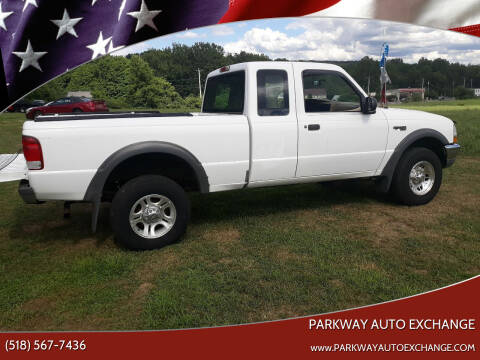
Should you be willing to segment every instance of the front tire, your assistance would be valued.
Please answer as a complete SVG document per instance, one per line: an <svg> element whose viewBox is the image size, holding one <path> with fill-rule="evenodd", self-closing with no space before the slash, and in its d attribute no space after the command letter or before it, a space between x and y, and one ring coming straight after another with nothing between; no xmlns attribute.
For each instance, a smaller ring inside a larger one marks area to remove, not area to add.
<svg viewBox="0 0 480 360"><path fill-rule="evenodd" d="M408 205L420 205L428 203L435 197L439 190L442 180L442 166L440 160L436 154L429 149L420 147L407 150L400 160L395 171L391 190L397 200L402 203Z"/></svg>
<svg viewBox="0 0 480 360"><path fill-rule="evenodd" d="M133 179L122 186L114 196L110 212L110 221L117 241L126 247L133 250L146 250L157 249L179 240L186 230L190 215L190 203L185 191L176 183L168 178L157 175L145 175Z"/></svg>

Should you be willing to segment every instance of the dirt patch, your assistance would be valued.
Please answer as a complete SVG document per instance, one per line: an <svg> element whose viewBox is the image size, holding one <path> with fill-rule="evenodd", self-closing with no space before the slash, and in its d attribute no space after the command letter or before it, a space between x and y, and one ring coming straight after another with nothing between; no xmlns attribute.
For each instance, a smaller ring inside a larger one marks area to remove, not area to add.
<svg viewBox="0 0 480 360"><path fill-rule="evenodd" d="M280 247L279 249L275 251L275 258L281 261L301 261L305 259L305 258L289 250L288 248L284 247Z"/></svg>
<svg viewBox="0 0 480 360"><path fill-rule="evenodd" d="M329 283L332 287L337 288L341 288L345 286L344 282L340 281L342 280L336 279L331 279L333 280L329 280Z"/></svg>
<svg viewBox="0 0 480 360"><path fill-rule="evenodd" d="M84 250L97 247L97 242L98 240L94 238L85 238L77 241L72 245L71 244L71 249L75 251L82 250Z"/></svg>
<svg viewBox="0 0 480 360"><path fill-rule="evenodd" d="M229 265L233 263L233 259L231 258L221 258L219 261L219 263L227 265Z"/></svg>
<svg viewBox="0 0 480 360"><path fill-rule="evenodd" d="M227 229L223 230L212 230L205 232L204 237L206 240L221 243L229 243L238 241L240 237L240 233L238 230L234 229Z"/></svg>
<svg viewBox="0 0 480 360"><path fill-rule="evenodd" d="M426 275L428 274L428 270L422 269L413 269L413 271L412 269L413 273L420 275Z"/></svg>
<svg viewBox="0 0 480 360"><path fill-rule="evenodd" d="M178 253L169 249L165 248L160 251L152 252L152 255L146 259L144 265L139 267L136 271L134 275L137 279L143 283L148 283L154 281L156 276L159 272L165 271L169 271L175 268L181 264L181 260Z"/></svg>
<svg viewBox="0 0 480 360"><path fill-rule="evenodd" d="M229 250L233 246L239 243L240 238L241 234L237 229L233 228L224 229L216 230L218 229L206 231L203 236L206 241L215 243L221 251L225 252Z"/></svg>
<svg viewBox="0 0 480 360"><path fill-rule="evenodd" d="M21 308L23 315L23 320L20 329L39 330L43 330L43 331L51 329L52 325L54 321L50 314L55 313L55 308L57 304L57 299L49 297L37 297L39 298L32 299L24 303Z"/></svg>
<svg viewBox="0 0 480 360"><path fill-rule="evenodd" d="M328 225L338 221L338 218L334 215L327 211L322 211L313 209L315 210L302 210L296 212L296 225L302 228L307 229L314 229ZM289 225L289 231L291 229Z"/></svg>
<svg viewBox="0 0 480 360"><path fill-rule="evenodd" d="M24 303L22 307L25 312L46 312L53 307L52 304L55 304L55 300L49 297L39 297L41 298L36 298L28 301Z"/></svg>
<svg viewBox="0 0 480 360"><path fill-rule="evenodd" d="M455 191L455 196L448 195L448 199L440 193L437 198L427 205L412 207L393 204L378 203L366 204L359 208L355 206L350 208L346 207L341 210L346 217L345 226L352 233L378 246L386 248L397 248L401 239L408 237L416 237L420 234L424 235L426 234L433 239L446 239L446 234L442 234L435 231L436 224L441 225L446 216L459 216L469 206L478 203L478 199L476 199L469 194ZM455 239L448 237L448 243L454 243Z"/></svg>
<svg viewBox="0 0 480 360"><path fill-rule="evenodd" d="M143 283L137 288L132 297L134 298L132 299L141 299L145 297L155 286L152 283L146 282L144 283Z"/></svg>

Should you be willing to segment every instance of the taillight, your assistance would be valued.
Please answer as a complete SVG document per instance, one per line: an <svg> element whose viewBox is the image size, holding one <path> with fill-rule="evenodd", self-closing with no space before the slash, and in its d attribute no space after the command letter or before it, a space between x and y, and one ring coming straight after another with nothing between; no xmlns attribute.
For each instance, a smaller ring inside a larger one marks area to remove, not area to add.
<svg viewBox="0 0 480 360"><path fill-rule="evenodd" d="M31 170L41 170L44 166L42 149L40 143L36 138L29 136L22 136L23 153L26 160L28 169Z"/></svg>
<svg viewBox="0 0 480 360"><path fill-rule="evenodd" d="M220 72L222 73L224 72L228 72L230 70L230 66L224 66L220 68Z"/></svg>

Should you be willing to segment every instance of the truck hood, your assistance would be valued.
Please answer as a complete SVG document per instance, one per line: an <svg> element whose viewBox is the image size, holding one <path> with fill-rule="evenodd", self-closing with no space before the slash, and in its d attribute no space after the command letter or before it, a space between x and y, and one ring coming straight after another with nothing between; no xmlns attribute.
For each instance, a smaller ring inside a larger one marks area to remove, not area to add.
<svg viewBox="0 0 480 360"><path fill-rule="evenodd" d="M380 110L384 112L388 119L397 120L403 119L404 120L426 120L433 119L438 120L442 119L442 121L453 121L448 118L440 115L428 112L417 110L406 109L396 108L381 108Z"/></svg>

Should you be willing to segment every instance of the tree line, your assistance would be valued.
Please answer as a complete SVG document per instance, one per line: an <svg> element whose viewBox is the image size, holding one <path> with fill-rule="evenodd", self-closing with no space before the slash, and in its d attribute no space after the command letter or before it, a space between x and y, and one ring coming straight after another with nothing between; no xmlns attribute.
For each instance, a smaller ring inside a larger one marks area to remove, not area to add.
<svg viewBox="0 0 480 360"><path fill-rule="evenodd" d="M104 99L111 108L126 108L130 107L151 108L200 108L198 72L203 89L206 76L209 72L223 66L248 61L278 61L286 59L271 59L266 55L243 52L236 54L226 54L222 46L211 43L200 42L191 46L176 44L163 49L152 49L139 54L129 55L125 57L108 55L83 65L53 80L29 95L28 99L42 99L49 101L65 96L70 91L90 91L95 98ZM432 98L443 96L471 97L474 93L467 88L480 88L480 65L465 65L441 59L430 60L423 58L413 64L404 63L402 59L390 59L387 64L387 69L392 81L391 88L425 88L426 96ZM352 75L363 88L379 94L380 86L378 61L368 57L355 61L323 61L339 65Z"/></svg>

